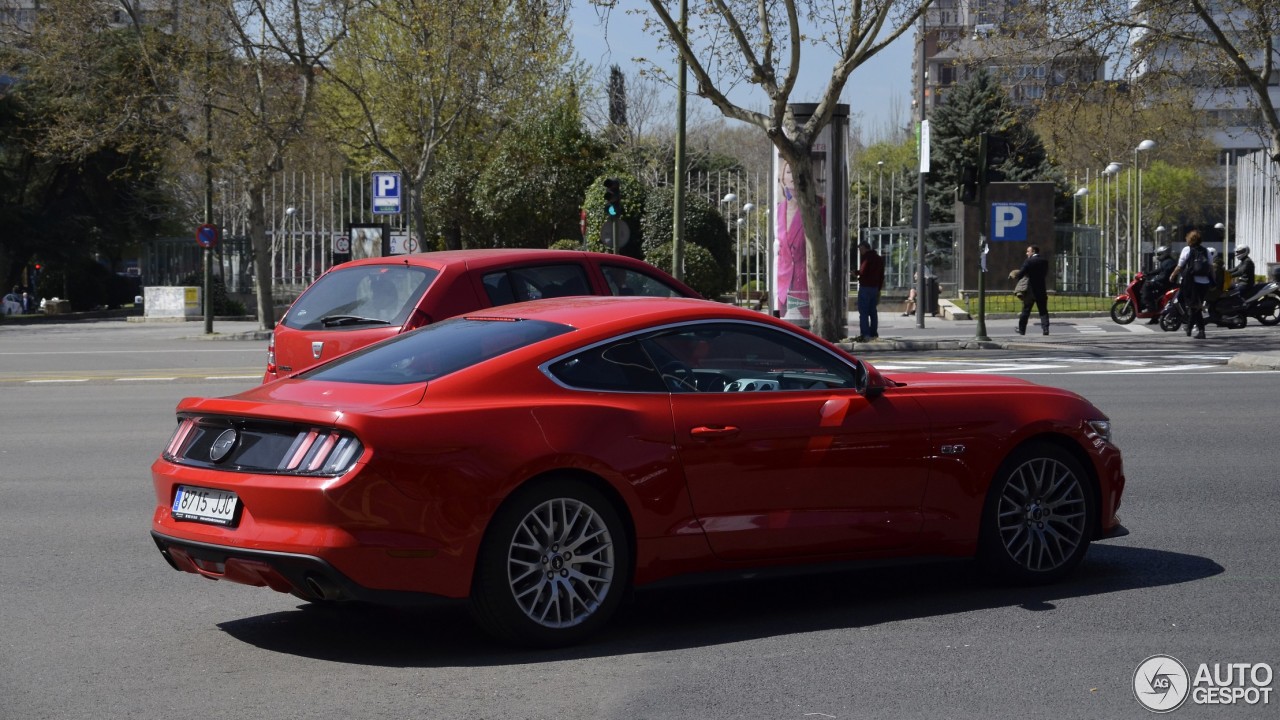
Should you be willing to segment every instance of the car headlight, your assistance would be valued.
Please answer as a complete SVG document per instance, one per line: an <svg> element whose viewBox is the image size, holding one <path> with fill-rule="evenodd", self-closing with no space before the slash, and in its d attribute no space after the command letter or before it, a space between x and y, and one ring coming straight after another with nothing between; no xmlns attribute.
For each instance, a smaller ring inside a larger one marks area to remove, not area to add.
<svg viewBox="0 0 1280 720"><path fill-rule="evenodd" d="M1086 422L1092 430L1094 434L1103 440L1108 443L1113 444L1112 433L1112 427L1110 421L1106 420L1091 420Z"/></svg>

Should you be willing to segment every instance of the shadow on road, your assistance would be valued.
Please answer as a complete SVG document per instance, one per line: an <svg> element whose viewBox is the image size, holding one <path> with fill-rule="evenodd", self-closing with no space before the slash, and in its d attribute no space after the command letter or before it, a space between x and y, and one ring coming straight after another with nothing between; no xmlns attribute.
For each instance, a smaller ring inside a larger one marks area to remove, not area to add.
<svg viewBox="0 0 1280 720"><path fill-rule="evenodd" d="M970 562L949 562L642 591L600 635L582 646L550 651L513 650L490 639L472 623L462 604L417 608L303 606L292 610L223 623L219 627L241 641L270 651L338 662L396 667L495 666L653 652L721 644L771 636L836 629L847 629L996 608L1021 607L1030 612L1053 611L1055 601L1191 582L1221 574L1225 569L1207 558L1143 548L1094 545L1074 577L1057 585L1030 588L993 586L978 575Z"/></svg>

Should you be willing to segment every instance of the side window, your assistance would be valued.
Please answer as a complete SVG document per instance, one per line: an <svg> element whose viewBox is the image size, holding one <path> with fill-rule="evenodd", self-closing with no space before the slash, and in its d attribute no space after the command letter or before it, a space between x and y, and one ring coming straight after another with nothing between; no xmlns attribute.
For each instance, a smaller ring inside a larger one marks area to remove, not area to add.
<svg viewBox="0 0 1280 720"><path fill-rule="evenodd" d="M555 363L549 367L550 373L561 382L571 387L587 390L626 392L666 392L666 387L637 340L631 339L596 347Z"/></svg>
<svg viewBox="0 0 1280 720"><path fill-rule="evenodd" d="M653 276L625 267L604 264L602 268L611 294L617 296L682 297L682 293Z"/></svg>
<svg viewBox="0 0 1280 720"><path fill-rule="evenodd" d="M483 276L482 281L491 306L498 306L517 302L507 271L499 271Z"/></svg>
<svg viewBox="0 0 1280 720"><path fill-rule="evenodd" d="M584 268L576 264L516 268L510 271L513 281L513 286L517 288L517 298L521 287L530 296L525 299L560 297L591 294L590 285Z"/></svg>
<svg viewBox="0 0 1280 720"><path fill-rule="evenodd" d="M768 327L737 323L733 324L700 324L662 331L646 337L642 343L658 369L667 388L674 392L738 392L824 390L855 387L855 371L851 366L825 350L802 339Z"/></svg>

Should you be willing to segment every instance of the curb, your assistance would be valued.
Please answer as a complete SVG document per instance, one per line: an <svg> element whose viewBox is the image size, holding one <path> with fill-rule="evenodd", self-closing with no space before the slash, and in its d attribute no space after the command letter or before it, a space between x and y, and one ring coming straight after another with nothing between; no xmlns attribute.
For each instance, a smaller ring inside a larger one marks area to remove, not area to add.
<svg viewBox="0 0 1280 720"><path fill-rule="evenodd" d="M1280 370L1280 353L1259 353L1247 352L1237 354L1227 361L1227 366L1238 367L1245 367L1257 369Z"/></svg>

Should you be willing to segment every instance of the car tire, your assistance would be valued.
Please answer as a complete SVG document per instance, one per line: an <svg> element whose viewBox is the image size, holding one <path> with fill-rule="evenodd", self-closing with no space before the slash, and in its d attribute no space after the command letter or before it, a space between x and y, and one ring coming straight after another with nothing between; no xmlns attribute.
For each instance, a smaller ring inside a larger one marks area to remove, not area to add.
<svg viewBox="0 0 1280 720"><path fill-rule="evenodd" d="M469 608L481 627L500 640L529 647L555 647L573 644L596 632L614 614L629 584L632 561L629 535L613 503L588 484L558 478L517 490L499 509L490 522L477 561Z"/></svg>
<svg viewBox="0 0 1280 720"><path fill-rule="evenodd" d="M1042 584L1057 581L1071 572L1084 557L1096 526L1097 504L1093 483L1077 459L1066 450L1050 442L1036 441L1018 447L1001 465L989 490L983 512L979 541L979 557L986 570L1000 580L1020 584Z"/></svg>

